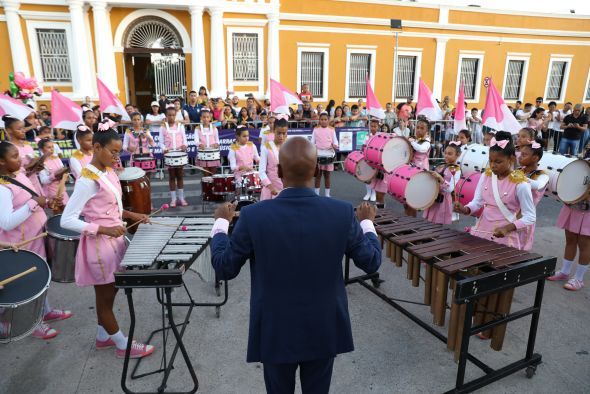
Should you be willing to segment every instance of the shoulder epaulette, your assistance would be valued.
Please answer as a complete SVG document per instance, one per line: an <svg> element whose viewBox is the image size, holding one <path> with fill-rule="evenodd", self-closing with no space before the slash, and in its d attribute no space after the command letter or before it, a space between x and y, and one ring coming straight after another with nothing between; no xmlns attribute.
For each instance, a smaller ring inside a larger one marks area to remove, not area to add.
<svg viewBox="0 0 590 394"><path fill-rule="evenodd" d="M270 144L270 142L266 142L265 145L265 146L268 150L272 150L272 148Z"/></svg>
<svg viewBox="0 0 590 394"><path fill-rule="evenodd" d="M252 141L249 141L248 140L247 145L250 146L254 145Z"/></svg>
<svg viewBox="0 0 590 394"><path fill-rule="evenodd" d="M81 177L83 177L96 181L98 181L99 178L97 174L86 168L83 168L81 172Z"/></svg>
<svg viewBox="0 0 590 394"><path fill-rule="evenodd" d="M28 141L24 141L23 144L26 145L30 145L32 144Z"/></svg>
<svg viewBox="0 0 590 394"><path fill-rule="evenodd" d="M8 184L11 183L7 181L4 177L0 177L0 184Z"/></svg>
<svg viewBox="0 0 590 394"><path fill-rule="evenodd" d="M485 175L489 177L491 176L493 172L492 171L490 167L487 167L484 172Z"/></svg>
<svg viewBox="0 0 590 394"><path fill-rule="evenodd" d="M527 177L526 176L522 170L514 170L509 176L510 181L517 184L522 183L527 181Z"/></svg>
<svg viewBox="0 0 590 394"><path fill-rule="evenodd" d="M231 149L235 151L239 150L239 148L238 144L234 143L233 142L230 146L230 150Z"/></svg>
<svg viewBox="0 0 590 394"><path fill-rule="evenodd" d="M76 150L72 153L72 157L77 158L75 159L81 160L84 156L83 152L79 151L81 150Z"/></svg>
<svg viewBox="0 0 590 394"><path fill-rule="evenodd" d="M538 177L542 175L547 174L547 172L543 170L536 170L531 173L530 179L534 180L538 179Z"/></svg>

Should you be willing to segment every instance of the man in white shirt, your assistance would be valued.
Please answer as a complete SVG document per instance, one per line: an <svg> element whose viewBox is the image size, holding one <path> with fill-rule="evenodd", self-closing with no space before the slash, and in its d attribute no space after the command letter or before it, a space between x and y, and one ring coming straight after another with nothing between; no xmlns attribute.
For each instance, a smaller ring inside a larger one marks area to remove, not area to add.
<svg viewBox="0 0 590 394"><path fill-rule="evenodd" d="M529 117L531 116L533 111L532 108L533 108L531 103L526 103L524 107L524 110L517 110L515 116L517 120L518 120L522 127L526 127L527 126Z"/></svg>

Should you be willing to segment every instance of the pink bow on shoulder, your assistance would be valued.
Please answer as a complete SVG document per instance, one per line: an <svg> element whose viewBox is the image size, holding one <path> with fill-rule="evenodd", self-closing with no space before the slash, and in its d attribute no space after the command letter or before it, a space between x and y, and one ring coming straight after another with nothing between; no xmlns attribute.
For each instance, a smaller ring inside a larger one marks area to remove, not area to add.
<svg viewBox="0 0 590 394"><path fill-rule="evenodd" d="M500 147L501 149L505 149L509 142L508 140L504 140L498 141L493 137L490 142L490 147L496 146L496 145Z"/></svg>

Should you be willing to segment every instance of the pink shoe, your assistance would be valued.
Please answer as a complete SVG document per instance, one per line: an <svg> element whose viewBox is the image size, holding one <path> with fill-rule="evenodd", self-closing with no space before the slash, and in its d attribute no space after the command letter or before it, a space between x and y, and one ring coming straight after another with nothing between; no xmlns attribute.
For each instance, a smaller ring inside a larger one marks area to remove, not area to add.
<svg viewBox="0 0 590 394"><path fill-rule="evenodd" d="M170 208L175 208L176 206L176 201L174 200L175 201L171 201L169 205Z"/></svg>
<svg viewBox="0 0 590 394"><path fill-rule="evenodd" d="M43 319L44 322L49 322L68 319L69 318L73 316L73 314L71 311L67 310L53 309L53 310L46 314Z"/></svg>
<svg viewBox="0 0 590 394"><path fill-rule="evenodd" d="M138 358L142 358L151 355L155 350L154 346L150 345L143 344L135 341L133 341L131 348L130 354L130 358L133 359ZM116 354L117 358L124 358L125 356L126 349L116 349Z"/></svg>
<svg viewBox="0 0 590 394"><path fill-rule="evenodd" d="M179 199L178 201L180 206L187 206L189 205L185 199Z"/></svg>
<svg viewBox="0 0 590 394"><path fill-rule="evenodd" d="M569 275L566 274L560 271L559 271L552 276L548 277L547 276L547 280L552 281L566 281L569 279Z"/></svg>
<svg viewBox="0 0 590 394"><path fill-rule="evenodd" d="M57 336L58 335L58 331L52 328L48 325L44 323L40 323L36 328L32 334L33 337L45 340L53 338Z"/></svg>
<svg viewBox="0 0 590 394"><path fill-rule="evenodd" d="M115 346L116 345L114 341L110 338L109 338L105 341L101 341L97 339L96 338L95 345L96 350L102 350L110 348Z"/></svg>
<svg viewBox="0 0 590 394"><path fill-rule="evenodd" d="M584 288L584 283L574 278L572 278L568 280L568 281L564 286L564 287L566 290L575 291L580 290L583 286Z"/></svg>

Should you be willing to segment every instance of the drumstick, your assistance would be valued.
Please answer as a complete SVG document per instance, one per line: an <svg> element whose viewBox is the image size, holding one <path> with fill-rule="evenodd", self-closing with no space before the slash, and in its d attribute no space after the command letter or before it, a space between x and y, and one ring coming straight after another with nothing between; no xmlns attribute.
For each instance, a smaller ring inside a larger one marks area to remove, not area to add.
<svg viewBox="0 0 590 394"><path fill-rule="evenodd" d="M32 238L21 242L16 244L15 245L16 248L19 248L38 239L46 237L49 234L46 232L44 232Z"/></svg>
<svg viewBox="0 0 590 394"><path fill-rule="evenodd" d="M194 168L195 168L202 171L212 175L214 175L214 173L209 171L202 167L198 166L194 166Z"/></svg>
<svg viewBox="0 0 590 394"><path fill-rule="evenodd" d="M0 286L5 286L5 285L14 281L37 270L37 267L33 266L27 270L20 273L12 276L1 281L0 282Z"/></svg>
<svg viewBox="0 0 590 394"><path fill-rule="evenodd" d="M168 204L163 204L160 208L147 216L148 218L162 211L168 210L169 206ZM127 230L136 226L143 222L142 221L138 221L126 227Z"/></svg>

